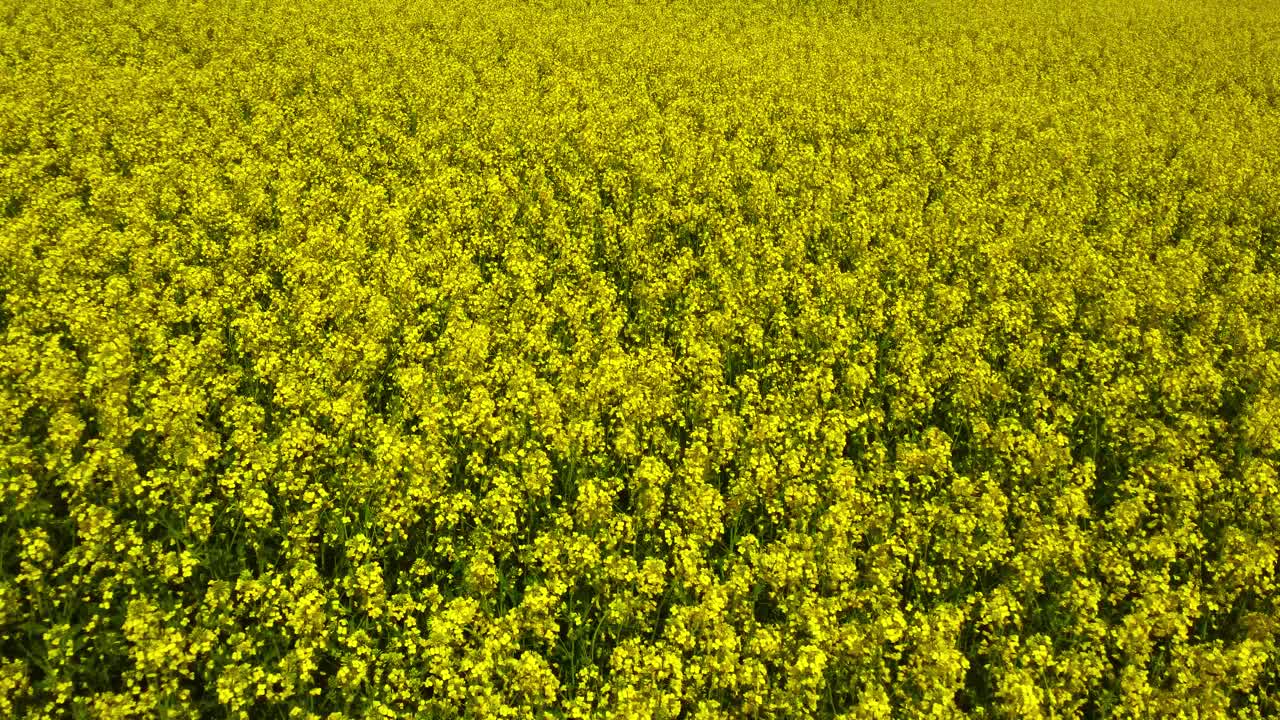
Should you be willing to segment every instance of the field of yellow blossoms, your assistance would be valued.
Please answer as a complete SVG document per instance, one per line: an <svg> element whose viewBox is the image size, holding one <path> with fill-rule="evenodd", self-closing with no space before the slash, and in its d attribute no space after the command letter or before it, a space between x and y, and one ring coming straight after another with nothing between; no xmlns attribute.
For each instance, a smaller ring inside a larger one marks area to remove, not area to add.
<svg viewBox="0 0 1280 720"><path fill-rule="evenodd" d="M0 0L0 718L480 719L1278 718L1280 713L1280 12L1274 0L199 0Z"/></svg>

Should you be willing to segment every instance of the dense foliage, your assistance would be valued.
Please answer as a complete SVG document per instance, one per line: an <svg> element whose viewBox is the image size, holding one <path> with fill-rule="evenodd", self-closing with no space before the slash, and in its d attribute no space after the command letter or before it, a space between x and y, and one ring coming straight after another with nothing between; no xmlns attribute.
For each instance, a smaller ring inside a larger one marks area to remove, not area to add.
<svg viewBox="0 0 1280 720"><path fill-rule="evenodd" d="M0 0L0 714L7 717L842 718L1276 717L1280 712L1280 3L1202 0L626 1L141 2L121 0Z"/></svg>

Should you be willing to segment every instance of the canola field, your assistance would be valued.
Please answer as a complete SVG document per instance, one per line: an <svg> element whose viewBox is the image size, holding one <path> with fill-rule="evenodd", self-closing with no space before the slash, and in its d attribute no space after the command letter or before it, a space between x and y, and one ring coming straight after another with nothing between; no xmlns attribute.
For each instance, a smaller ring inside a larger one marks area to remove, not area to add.
<svg viewBox="0 0 1280 720"><path fill-rule="evenodd" d="M1280 4L1271 0L388 0L346 1L0 0L0 716L16 718L572 718L702 720L748 718L1270 718L1280 713Z"/></svg>

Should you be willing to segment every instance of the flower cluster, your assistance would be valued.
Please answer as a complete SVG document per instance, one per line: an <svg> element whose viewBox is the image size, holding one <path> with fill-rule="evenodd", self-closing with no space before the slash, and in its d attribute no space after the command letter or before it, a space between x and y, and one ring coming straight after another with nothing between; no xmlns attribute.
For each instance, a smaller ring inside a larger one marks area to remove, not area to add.
<svg viewBox="0 0 1280 720"><path fill-rule="evenodd" d="M1192 0L907 0L755 0L242 2L52 1L0 4L0 709L4 717L465 718L1262 718L1280 714L1280 5Z"/></svg>

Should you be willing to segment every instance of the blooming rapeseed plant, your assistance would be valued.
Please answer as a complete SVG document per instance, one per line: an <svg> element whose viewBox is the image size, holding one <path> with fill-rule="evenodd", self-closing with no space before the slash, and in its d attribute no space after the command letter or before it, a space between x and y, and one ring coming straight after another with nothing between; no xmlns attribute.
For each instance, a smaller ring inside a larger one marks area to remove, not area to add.
<svg viewBox="0 0 1280 720"><path fill-rule="evenodd" d="M617 3L412 0L294 4L131 0L0 1L0 717L479 718L1259 718L1280 716L1280 50L1275 3L1012 0L631 0Z"/></svg>

